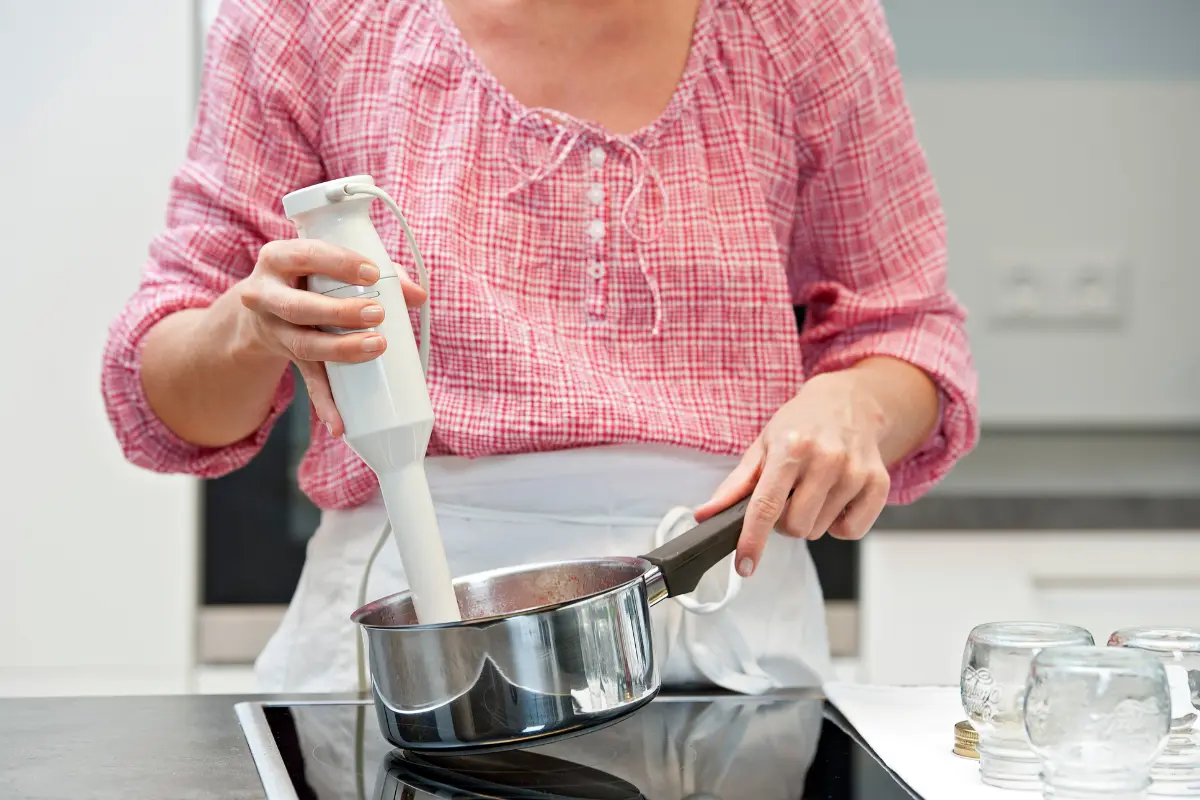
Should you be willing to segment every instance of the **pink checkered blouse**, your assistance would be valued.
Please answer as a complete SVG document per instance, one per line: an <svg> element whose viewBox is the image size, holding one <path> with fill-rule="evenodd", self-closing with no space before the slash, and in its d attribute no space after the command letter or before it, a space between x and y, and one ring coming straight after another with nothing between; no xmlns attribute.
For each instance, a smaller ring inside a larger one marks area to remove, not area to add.
<svg viewBox="0 0 1200 800"><path fill-rule="evenodd" d="M280 207L286 192L328 179L366 172L396 198L413 225L430 269L432 325L430 388L437 421L429 453L480 456L627 442L666 443L720 454L744 449L809 376L846 367L869 355L890 355L920 366L938 382L943 404L938 431L922 449L893 470L892 502L910 502L932 486L977 439L976 384L959 304L947 289L944 216L905 101L889 32L877 0L703 0L685 73L661 118L632 135L613 135L594 123L550 117L520 105L472 54L439 1L237 0L226 2L211 32L199 115L185 163L174 178L165 229L153 242L141 285L111 328L102 373L109 417L128 459L149 469L211 477L233 471L253 457L294 392L290 371L280 382L271 416L246 440L225 448L198 448L174 436L149 408L140 380L140 346L148 329L173 311L207 305L250 272L265 241L295 236ZM311 500L324 509L354 507L376 492L375 476L345 445L316 424L298 479ZM377 203L375 223L398 262L410 267L397 222ZM800 334L793 305L808 305L808 321Z"/></svg>

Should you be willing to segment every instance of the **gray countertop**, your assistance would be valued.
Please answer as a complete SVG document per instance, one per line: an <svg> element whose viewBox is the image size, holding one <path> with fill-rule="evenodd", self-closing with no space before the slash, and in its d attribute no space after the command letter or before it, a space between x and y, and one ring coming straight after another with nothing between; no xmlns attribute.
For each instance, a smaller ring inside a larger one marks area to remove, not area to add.
<svg viewBox="0 0 1200 800"><path fill-rule="evenodd" d="M985 431L977 449L965 457L946 478L923 499L909 506L887 508L875 526L875 532L910 530L933 531L1116 531L1159 530L1200 532L1200 431L1123 432L1115 431Z"/></svg>
<svg viewBox="0 0 1200 800"><path fill-rule="evenodd" d="M890 506L884 510L873 529L877 534L892 531L1023 531L1033 533L1041 531L1175 531L1200 533L1200 496L1155 496L1112 494L1021 495L992 496L984 495L932 495L909 506Z"/></svg>
<svg viewBox="0 0 1200 800"><path fill-rule="evenodd" d="M0 700L0 797L15 800L62 800L68 798L104 800L263 800L265 795L234 710L234 703L255 698L212 696L21 699Z"/></svg>

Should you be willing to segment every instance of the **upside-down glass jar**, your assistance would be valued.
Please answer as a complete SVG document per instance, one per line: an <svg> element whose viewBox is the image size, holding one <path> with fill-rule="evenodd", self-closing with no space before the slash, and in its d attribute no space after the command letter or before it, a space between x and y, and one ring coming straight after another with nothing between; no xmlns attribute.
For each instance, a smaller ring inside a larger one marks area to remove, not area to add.
<svg viewBox="0 0 1200 800"><path fill-rule="evenodd" d="M1166 746L1151 770L1152 784L1149 793L1156 796L1185 797L1200 797L1200 675L1200 630L1172 627L1140 627L1117 630L1108 640L1108 646L1142 650L1156 656L1164 666L1171 692L1171 727Z"/></svg>
<svg viewBox="0 0 1200 800"><path fill-rule="evenodd" d="M1035 655L1047 647L1088 646L1095 644L1091 633L1083 628L1067 624L1035 622L994 622L978 626L970 632L963 654L960 685L962 703L969 720L977 732L980 777L983 783L1007 789L1034 791L1041 789L1040 762L1029 746L1024 729L1023 704L1030 664Z"/></svg>
<svg viewBox="0 0 1200 800"><path fill-rule="evenodd" d="M1148 794L1151 767L1165 746L1170 725L1170 694L1165 669L1156 657L1140 650L1107 647L1067 647L1042 650L1032 661L1025 702L1025 725L1029 742L1042 764L1043 797L1047 800L1143 800Z"/></svg>

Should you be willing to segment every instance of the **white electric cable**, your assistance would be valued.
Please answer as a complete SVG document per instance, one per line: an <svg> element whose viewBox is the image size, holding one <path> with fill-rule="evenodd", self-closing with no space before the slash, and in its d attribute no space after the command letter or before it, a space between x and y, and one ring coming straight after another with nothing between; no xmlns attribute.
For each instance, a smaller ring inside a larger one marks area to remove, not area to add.
<svg viewBox="0 0 1200 800"><path fill-rule="evenodd" d="M382 201L394 213L405 235L417 269L419 286L428 294L429 286L427 270L414 234L400 208L390 196L381 189L372 184L345 184L340 190L333 190L334 194L343 193L347 195L363 194L372 196ZM430 321L429 304L428 299L419 309L419 334L418 343L420 359L423 370L427 375L430 344Z"/></svg>

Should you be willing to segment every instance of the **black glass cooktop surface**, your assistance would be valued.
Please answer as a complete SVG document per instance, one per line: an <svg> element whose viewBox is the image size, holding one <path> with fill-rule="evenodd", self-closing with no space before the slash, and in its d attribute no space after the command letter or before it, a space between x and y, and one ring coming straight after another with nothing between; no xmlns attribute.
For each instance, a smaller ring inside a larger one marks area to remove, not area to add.
<svg viewBox="0 0 1200 800"><path fill-rule="evenodd" d="M237 709L270 800L415 800L427 798L530 800L912 800L915 796L834 720L837 714L816 698L689 697L663 697L614 726L560 742L530 749L475 756L427 756L396 750L380 735L372 705L350 703L244 704Z"/></svg>

